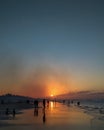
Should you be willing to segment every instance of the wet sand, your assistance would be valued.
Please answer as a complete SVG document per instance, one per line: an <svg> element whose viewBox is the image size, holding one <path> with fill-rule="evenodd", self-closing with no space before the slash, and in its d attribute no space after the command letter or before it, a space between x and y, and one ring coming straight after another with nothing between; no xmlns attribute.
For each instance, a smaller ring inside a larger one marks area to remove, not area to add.
<svg viewBox="0 0 104 130"><path fill-rule="evenodd" d="M93 116L86 113L84 113L84 111L78 107L74 106L67 106L60 103L56 103L51 102L49 108L46 108L45 111L41 108L38 109L38 111L33 109L24 110L22 114L20 114L16 115L15 119L8 120L2 121L0 121L0 130L21 130L19 129L26 130L35 130L33 129L40 130L53 130L51 129L58 130L82 130L80 129L89 130L104 130L104 122L103 120L99 120L93 117Z"/></svg>

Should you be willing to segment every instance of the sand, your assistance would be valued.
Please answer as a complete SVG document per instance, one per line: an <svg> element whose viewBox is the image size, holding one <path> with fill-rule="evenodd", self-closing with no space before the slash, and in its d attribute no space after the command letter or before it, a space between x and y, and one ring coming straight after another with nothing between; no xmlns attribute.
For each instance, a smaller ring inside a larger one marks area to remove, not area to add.
<svg viewBox="0 0 104 130"><path fill-rule="evenodd" d="M64 105L61 103L57 103L55 104L51 102L50 105L50 107L45 109L45 111L41 108L38 109L38 114L36 110L34 114L34 109L22 110L23 113L21 114L17 114L15 118L16 119L6 120L1 120L0 123L0 130L21 130L19 129L26 130L53 130L51 129L58 130L82 130L80 129L87 130L104 130L104 121L102 120L100 120L91 115L84 112L84 110L79 108L80 107L74 106L68 106Z"/></svg>

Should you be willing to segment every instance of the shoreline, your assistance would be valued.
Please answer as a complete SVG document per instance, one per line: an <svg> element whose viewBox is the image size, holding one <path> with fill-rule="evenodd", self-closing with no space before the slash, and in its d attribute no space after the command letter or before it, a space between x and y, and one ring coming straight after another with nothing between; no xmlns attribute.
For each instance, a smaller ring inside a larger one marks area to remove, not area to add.
<svg viewBox="0 0 104 130"><path fill-rule="evenodd" d="M66 130L70 129L68 128L75 130L79 130L83 128L84 130L98 130L99 126L100 127L99 123L100 124L102 125L100 126L104 128L103 121L104 121L102 117L101 119L96 117L96 114L94 115L90 113L87 112L86 109L84 109L80 107L76 106L73 104L69 106L66 106L68 105L62 103L56 102L56 106L52 106L52 108L51 109L51 104L50 102L50 107L45 109L45 116L46 120L45 124L42 120L43 120L43 109L41 106L42 104L40 103L38 111L38 117L36 114L35 116L33 115L34 109L33 104L29 104L23 103L25 104L19 104L17 108L18 108L18 112L21 112L17 114L16 113L16 117L14 120L12 116L11 115L11 119L0 120L0 129L2 130L15 129L15 128L18 130L23 128L23 129L27 130L31 129L31 130L35 128L41 130L41 129L46 130L52 128L56 130L60 128L60 130L64 130L66 128ZM100 114L100 117L104 116L104 114ZM11 108L13 108L13 106L15 105L11 104ZM85 129L83 125L87 126L86 127ZM89 128L91 127L95 128L93 129ZM22 109L21 106L24 106ZM15 106L17 105L16 103ZM76 128L75 126L76 123ZM103 130L102 128L100 129ZM65 124L65 128L64 127Z"/></svg>

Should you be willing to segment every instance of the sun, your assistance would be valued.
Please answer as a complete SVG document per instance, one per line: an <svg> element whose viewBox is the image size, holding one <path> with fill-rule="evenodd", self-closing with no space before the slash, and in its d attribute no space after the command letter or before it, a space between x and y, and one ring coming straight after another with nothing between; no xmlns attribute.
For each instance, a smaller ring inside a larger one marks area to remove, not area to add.
<svg viewBox="0 0 104 130"><path fill-rule="evenodd" d="M53 97L53 94L51 94L51 97Z"/></svg>

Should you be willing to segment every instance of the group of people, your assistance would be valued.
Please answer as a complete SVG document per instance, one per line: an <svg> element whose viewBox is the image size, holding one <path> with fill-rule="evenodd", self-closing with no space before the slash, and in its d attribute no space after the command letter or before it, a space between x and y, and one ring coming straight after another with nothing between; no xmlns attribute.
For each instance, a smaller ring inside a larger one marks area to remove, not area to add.
<svg viewBox="0 0 104 130"><path fill-rule="evenodd" d="M71 101L69 100L67 101L68 105L75 103L74 102L72 99ZM76 104L78 106L80 106L80 101L77 101ZM65 100L63 100L63 104L65 104Z"/></svg>
<svg viewBox="0 0 104 130"><path fill-rule="evenodd" d="M43 99L43 107L45 110L46 104L47 102L47 107L49 107L49 100L46 101L46 99ZM34 100L34 107L36 110L39 106L39 101L38 100Z"/></svg>
<svg viewBox="0 0 104 130"><path fill-rule="evenodd" d="M6 108L5 114L8 115L10 114L10 112L8 108ZM15 111L15 107L12 112L13 118L15 117L16 112Z"/></svg>

